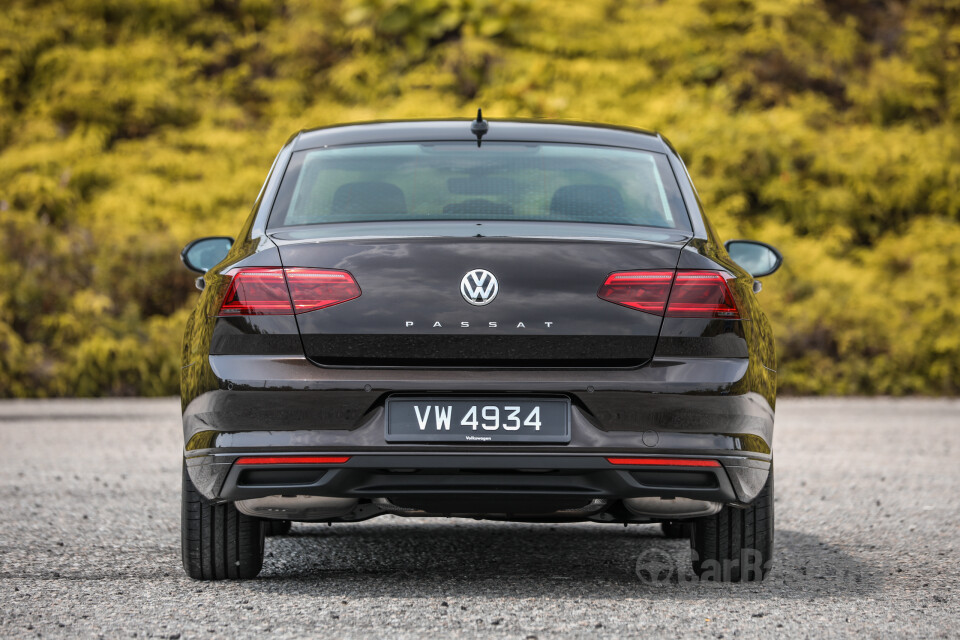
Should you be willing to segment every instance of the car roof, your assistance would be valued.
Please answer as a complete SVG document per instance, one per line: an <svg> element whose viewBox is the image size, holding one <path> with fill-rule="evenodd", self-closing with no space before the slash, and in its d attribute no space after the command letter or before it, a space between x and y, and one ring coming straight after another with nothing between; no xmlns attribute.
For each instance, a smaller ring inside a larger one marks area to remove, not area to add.
<svg viewBox="0 0 960 640"><path fill-rule="evenodd" d="M490 119L488 131L483 135L482 142L545 142L623 147L663 153L669 153L668 145L657 133L640 129L593 123L530 119ZM343 145L402 142L454 141L476 142L477 138L471 131L470 124L473 120L469 118L436 120L399 120L366 122L336 125L300 131L293 139L293 151Z"/></svg>

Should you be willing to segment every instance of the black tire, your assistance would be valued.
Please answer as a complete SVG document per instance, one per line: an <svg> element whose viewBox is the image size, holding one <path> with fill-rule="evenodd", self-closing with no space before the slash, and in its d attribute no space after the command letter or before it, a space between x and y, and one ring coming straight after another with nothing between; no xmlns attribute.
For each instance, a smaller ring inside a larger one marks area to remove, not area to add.
<svg viewBox="0 0 960 640"><path fill-rule="evenodd" d="M197 492L184 466L183 470L181 535L183 567L189 577L200 580L247 579L256 577L262 568L264 542L262 520L239 513L232 503L212 504Z"/></svg>
<svg viewBox="0 0 960 640"><path fill-rule="evenodd" d="M690 537L689 524L677 522L664 522L660 524L662 532L665 538L672 539L686 539Z"/></svg>
<svg viewBox="0 0 960 640"><path fill-rule="evenodd" d="M287 535L291 529L292 522L288 520L279 520L263 519L264 534L268 537Z"/></svg>
<svg viewBox="0 0 960 640"><path fill-rule="evenodd" d="M695 520L691 528L691 543L694 571L701 580L729 582L751 582L764 580L772 567L774 536L774 502L773 472L771 468L766 484L751 504L745 508L736 508L725 506L714 516Z"/></svg>

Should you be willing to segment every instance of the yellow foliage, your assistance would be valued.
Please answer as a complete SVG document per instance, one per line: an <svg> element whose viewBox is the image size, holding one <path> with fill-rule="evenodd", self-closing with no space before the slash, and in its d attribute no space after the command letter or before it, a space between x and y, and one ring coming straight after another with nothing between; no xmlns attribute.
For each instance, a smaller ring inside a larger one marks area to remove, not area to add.
<svg viewBox="0 0 960 640"><path fill-rule="evenodd" d="M960 389L960 226L960 14L946 3L924 0L890 9L883 3L812 0L634 0L591 2L573 0L94 0L9 0L0 22L0 396L175 393L180 329L196 292L177 258L180 247L197 235L236 234L281 143L297 129L363 119L471 116L480 105L488 117L538 117L609 122L661 130L685 157L713 222L724 237L751 237L772 242L786 254L784 270L768 279L761 297L778 335L783 390L796 393L956 394Z"/></svg>

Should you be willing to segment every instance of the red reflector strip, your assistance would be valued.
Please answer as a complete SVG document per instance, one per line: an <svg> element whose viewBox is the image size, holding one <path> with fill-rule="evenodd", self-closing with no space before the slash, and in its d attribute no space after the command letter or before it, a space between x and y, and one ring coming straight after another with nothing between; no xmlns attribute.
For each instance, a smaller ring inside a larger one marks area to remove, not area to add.
<svg viewBox="0 0 960 640"><path fill-rule="evenodd" d="M716 460L702 459L666 458L607 458L608 462L615 465L635 465L658 466L674 466L697 467L721 467L720 463Z"/></svg>
<svg viewBox="0 0 960 640"><path fill-rule="evenodd" d="M339 464L347 462L351 458L348 456L287 456L261 457L243 457L236 460L237 465L281 464Z"/></svg>

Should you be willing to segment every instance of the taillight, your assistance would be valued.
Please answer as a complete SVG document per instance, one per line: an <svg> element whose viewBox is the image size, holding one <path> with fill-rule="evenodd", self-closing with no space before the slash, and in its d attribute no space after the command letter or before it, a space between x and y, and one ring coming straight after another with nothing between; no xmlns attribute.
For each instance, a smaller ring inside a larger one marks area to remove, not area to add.
<svg viewBox="0 0 960 640"><path fill-rule="evenodd" d="M219 316L256 315L288 315L293 312L282 268L249 268L234 270L227 274L233 276L220 310Z"/></svg>
<svg viewBox="0 0 960 640"><path fill-rule="evenodd" d="M303 313L331 306L354 299L360 296L361 292L357 283L349 273L342 271L322 270L303 268L287 268L285 270L291 297L293 302L295 313Z"/></svg>
<svg viewBox="0 0 960 640"><path fill-rule="evenodd" d="M610 274L597 293L601 299L649 313L669 317L696 317L738 319L740 315L723 273L718 271L680 270L678 271L641 271L617 272Z"/></svg>
<svg viewBox="0 0 960 640"><path fill-rule="evenodd" d="M223 316L264 315L288 315L308 312L348 301L360 296L360 288L349 272L303 268L248 267L233 270L228 273L232 278L218 315Z"/></svg>
<svg viewBox="0 0 960 640"><path fill-rule="evenodd" d="M633 272L618 272L610 274L598 292L598 296L602 299L656 315L663 315L670 293L670 289L674 276L674 271L637 271Z"/></svg>
<svg viewBox="0 0 960 640"><path fill-rule="evenodd" d="M722 273L714 271L689 271L679 270L676 275L666 314L667 317L699 317L736 319L740 316L731 292Z"/></svg>

